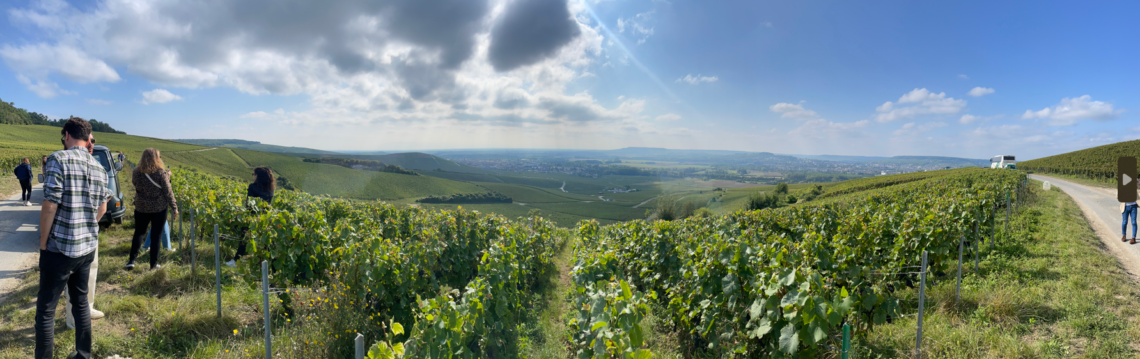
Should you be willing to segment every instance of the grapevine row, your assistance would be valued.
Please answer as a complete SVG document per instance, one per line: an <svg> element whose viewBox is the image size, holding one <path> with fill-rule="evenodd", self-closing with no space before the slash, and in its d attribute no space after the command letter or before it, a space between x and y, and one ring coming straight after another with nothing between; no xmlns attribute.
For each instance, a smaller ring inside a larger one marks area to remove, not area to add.
<svg viewBox="0 0 1140 359"><path fill-rule="evenodd" d="M1020 169L1047 174L1058 174L1074 176L1106 181L1110 181L1115 177L1117 169L1117 158L1122 157L1135 157L1140 156L1140 140L1134 140L1107 145L1018 163L1017 165Z"/></svg>
<svg viewBox="0 0 1140 359"><path fill-rule="evenodd" d="M912 284L915 276L900 273L916 272L923 251L929 252L932 271L948 271L955 258L959 240L976 241L981 237L973 229L993 226L997 208L1025 177L1021 172L965 169L952 174L847 197L842 201L815 205L737 213L720 218L694 218L671 222L636 221L600 227L594 222L580 224L573 277L579 314L569 319L571 341L580 358L603 358L636 355L640 327L615 328L613 318L598 306L635 306L645 298L657 298L675 327L694 335L701 347L718 356L768 357L800 354L817 357L820 346L846 322L864 331L902 314L895 290ZM619 284L628 295L598 295ZM599 337L602 329L617 332Z"/></svg>
<svg viewBox="0 0 1140 359"><path fill-rule="evenodd" d="M390 204L336 199L280 189L271 203L245 197L245 184L191 171L176 169L171 181L181 206L195 211L196 228L211 228L217 224L223 233L240 236L244 228L251 255L241 262L241 273L255 279L262 260L268 261L272 270L271 285L279 288L336 283L353 306L342 308L344 315L376 315L375 328L339 328L359 331L373 340L385 336L382 322L416 323L406 339L410 353L453 353L458 346L479 348L474 355L486 357L491 353L512 352L518 342L512 335L522 300L521 292L538 279L555 255L554 223L537 217L515 221L471 211L431 211L414 208L398 208ZM453 318L457 315L480 317L467 325L478 325L452 341L438 341L441 334L432 323ZM465 288L464 294L440 295L441 288ZM283 302L290 306L289 295L282 295Z"/></svg>

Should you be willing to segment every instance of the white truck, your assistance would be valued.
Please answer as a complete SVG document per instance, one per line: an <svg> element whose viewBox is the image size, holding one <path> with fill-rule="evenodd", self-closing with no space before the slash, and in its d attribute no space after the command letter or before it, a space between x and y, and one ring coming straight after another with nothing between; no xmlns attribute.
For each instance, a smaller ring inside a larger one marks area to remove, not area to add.
<svg viewBox="0 0 1140 359"><path fill-rule="evenodd" d="M1016 161L1015 156L1011 155L999 155L991 158L990 162L991 162L990 168L995 169L1016 169Z"/></svg>

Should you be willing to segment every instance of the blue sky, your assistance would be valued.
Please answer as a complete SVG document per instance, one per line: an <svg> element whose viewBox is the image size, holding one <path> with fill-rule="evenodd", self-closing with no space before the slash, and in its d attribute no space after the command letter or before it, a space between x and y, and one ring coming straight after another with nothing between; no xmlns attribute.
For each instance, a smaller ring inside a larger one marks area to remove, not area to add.
<svg viewBox="0 0 1140 359"><path fill-rule="evenodd" d="M165 138L237 138L334 150L414 150L468 148L617 148L631 146L852 155L932 155L984 158L1001 153L1033 158L1140 137L1140 74L1134 37L1140 32L1137 3L981 2L810 2L611 0L534 0L330 1L284 6L272 0L187 2L107 0L75 2L15 0L6 3L0 25L0 99L54 117L73 115L107 121L128 133Z"/></svg>

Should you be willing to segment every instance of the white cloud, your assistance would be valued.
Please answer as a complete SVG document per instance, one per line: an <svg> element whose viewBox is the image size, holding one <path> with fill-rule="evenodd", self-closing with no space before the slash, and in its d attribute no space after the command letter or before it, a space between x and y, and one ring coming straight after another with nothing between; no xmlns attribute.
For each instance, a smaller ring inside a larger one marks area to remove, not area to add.
<svg viewBox="0 0 1140 359"><path fill-rule="evenodd" d="M933 122L917 125L913 122L904 125L897 130L893 132L893 135L898 136L917 136L925 133L937 128L945 127L948 125L943 122Z"/></svg>
<svg viewBox="0 0 1140 359"><path fill-rule="evenodd" d="M630 34L637 38L637 44L643 44L650 36L654 34L654 28L648 24L652 19L653 11L648 11L648 12L637 14L633 17L624 19L620 18L617 21L618 32L623 33L628 29L630 30Z"/></svg>
<svg viewBox="0 0 1140 359"><path fill-rule="evenodd" d="M112 101L103 100L99 99L86 99L86 102L93 105L109 105L113 103Z"/></svg>
<svg viewBox="0 0 1140 359"><path fill-rule="evenodd" d="M891 111L893 108L893 104L890 100L881 105L877 107L876 106L876 111L880 112L884 112Z"/></svg>
<svg viewBox="0 0 1140 359"><path fill-rule="evenodd" d="M691 74L688 74L684 77L674 81L678 83L685 82L694 85L701 83L710 83L719 81L717 76L705 76L698 74L695 76Z"/></svg>
<svg viewBox="0 0 1140 359"><path fill-rule="evenodd" d="M911 118L921 115L934 114L951 114L960 112L966 105L967 101L946 97L945 92L935 94L924 88L920 89L917 88L900 97L897 103L887 102L875 109L880 112L876 117L877 121L882 123ZM898 105L916 104L908 106L900 106Z"/></svg>
<svg viewBox="0 0 1140 359"><path fill-rule="evenodd" d="M271 0L248 0L238 7L222 1L182 2L142 5L132 0L102 0L90 6L74 7L64 2L34 2L26 8L14 8L6 13L14 26L39 35L27 45L9 45L0 49L0 56L38 95L50 97L64 92L49 77L58 74L77 82L118 82L117 69L124 69L168 93L178 88L193 89L224 87L255 95L303 95L310 110L278 114L268 109L239 115L302 126L354 125L354 129L328 135L332 138L346 138L366 125L395 137L399 129L452 129L450 139L469 140L471 132L482 129L512 139L554 125L569 139L582 140L572 133L590 133L592 124L612 129L614 124L636 127L643 133L654 132L650 123L641 122L644 99L625 99L615 107L603 107L588 93L569 94L566 89L599 61L608 61L599 28L590 25L586 4L571 0L564 8L534 1L425 0L394 2L343 0L299 3L288 11L241 13L242 8L267 8L280 5ZM549 30L550 16L564 14L571 27L537 37L544 45L494 42L502 37L494 29L514 29L532 24L540 32ZM652 34L653 11L624 19L626 33L644 40ZM160 103L181 98L156 92L139 100L143 103ZM412 5L435 1L445 4Z"/></svg>
<svg viewBox="0 0 1140 359"><path fill-rule="evenodd" d="M59 73L69 80L80 83L99 82L116 82L120 80L118 73L103 61L93 57L76 47L61 44L51 45L41 43L17 46L7 45L0 47L0 56L8 66L19 74L20 82L25 84L28 88L42 98L52 98L58 93L63 93L55 83L48 80L50 73ZM13 17L19 14L13 11Z"/></svg>
<svg viewBox="0 0 1140 359"><path fill-rule="evenodd" d="M656 118L657 121L676 121L681 119L683 118L679 115L672 113L661 115L657 117Z"/></svg>
<svg viewBox="0 0 1140 359"><path fill-rule="evenodd" d="M803 119L814 118L818 117L817 113L813 111L804 108L802 104L782 103L778 103L769 107L771 112L780 113L782 118L793 118L802 120Z"/></svg>
<svg viewBox="0 0 1140 359"><path fill-rule="evenodd" d="M153 89L155 90L147 91L142 93L143 98L141 101L142 104L156 104L167 103L173 101L182 100L182 97L171 93L164 89Z"/></svg>
<svg viewBox="0 0 1140 359"><path fill-rule="evenodd" d="M981 119L980 117L968 114L964 114L958 121L962 124L971 124Z"/></svg>
<svg viewBox="0 0 1140 359"><path fill-rule="evenodd" d="M974 123L983 122L995 119L1003 118L1005 115L986 116L988 117L977 116L968 114L964 114L959 120L959 123L968 125Z"/></svg>
<svg viewBox="0 0 1140 359"><path fill-rule="evenodd" d="M240 116L240 118L262 119L264 119L270 116L269 114L263 111L253 111L255 112L250 112Z"/></svg>
<svg viewBox="0 0 1140 359"><path fill-rule="evenodd" d="M960 79L967 80L970 78L966 75L964 74L960 74L956 76Z"/></svg>
<svg viewBox="0 0 1140 359"><path fill-rule="evenodd" d="M852 137L859 137L865 135L855 131L869 125L871 121L865 120L849 123L842 123L832 122L825 119L816 119L807 121L801 126L789 131L789 135L819 139L830 139Z"/></svg>
<svg viewBox="0 0 1140 359"><path fill-rule="evenodd" d="M762 25L768 28L772 28L773 26L772 22L768 21L764 21L766 22L762 22Z"/></svg>
<svg viewBox="0 0 1140 359"><path fill-rule="evenodd" d="M57 84L53 82L40 80L33 80L21 74L22 75L17 75L17 80L38 96L42 98L52 98L65 91L61 90Z"/></svg>
<svg viewBox="0 0 1140 359"><path fill-rule="evenodd" d="M1112 104L1100 101L1092 101L1090 95L1086 95L1076 98L1063 98L1060 103L1052 107L1048 107L1038 111L1026 110L1021 119L1032 119L1036 118L1045 119L1050 119L1047 123L1050 126L1066 126L1074 124L1079 120L1088 119L1100 122L1108 121L1117 118L1119 114L1124 112L1124 110L1115 110Z"/></svg>
<svg viewBox="0 0 1140 359"><path fill-rule="evenodd" d="M975 97L980 97L985 95L994 93L995 91L993 88L975 87L968 92L968 95Z"/></svg>

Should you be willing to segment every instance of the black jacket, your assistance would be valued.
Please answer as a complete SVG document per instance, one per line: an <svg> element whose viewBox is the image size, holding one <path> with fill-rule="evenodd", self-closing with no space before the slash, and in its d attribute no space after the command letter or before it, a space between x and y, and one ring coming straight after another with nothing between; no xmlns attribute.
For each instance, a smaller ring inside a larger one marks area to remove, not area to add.
<svg viewBox="0 0 1140 359"><path fill-rule="evenodd" d="M32 177L32 167L28 164L21 164L15 168L14 173L17 179L22 180L30 180Z"/></svg>
<svg viewBox="0 0 1140 359"><path fill-rule="evenodd" d="M248 185L247 194L248 197L252 197L259 198L269 203L272 203L273 197L273 193L269 191L263 191L256 183L252 183Z"/></svg>

